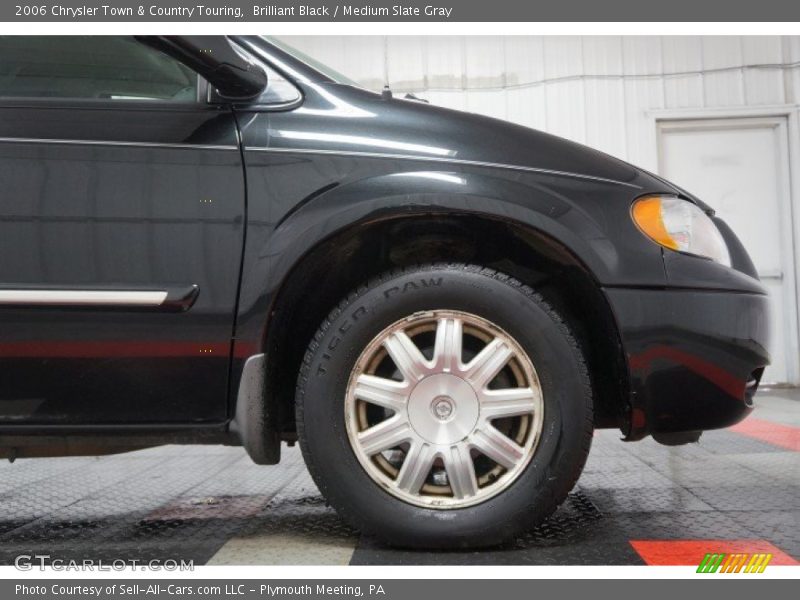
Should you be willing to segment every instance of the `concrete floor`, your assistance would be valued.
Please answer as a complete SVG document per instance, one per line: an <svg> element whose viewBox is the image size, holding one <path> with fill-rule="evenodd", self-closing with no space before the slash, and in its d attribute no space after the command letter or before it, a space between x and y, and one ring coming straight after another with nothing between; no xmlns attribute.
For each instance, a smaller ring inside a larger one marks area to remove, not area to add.
<svg viewBox="0 0 800 600"><path fill-rule="evenodd" d="M618 431L598 431L583 475L565 503L547 522L504 546L483 552L411 552L389 548L349 528L324 502L305 469L298 448L285 448L283 463L273 467L254 466L241 448L172 446L107 457L85 458L29 459L0 465L0 564L12 564L18 554L48 554L54 559L193 560L197 564L697 564L705 552L770 552L774 557L771 564L799 564L800 544L800 391L794 390L760 391L754 416L732 429L706 433L698 444L669 448L649 440L628 444L619 441Z"/></svg>

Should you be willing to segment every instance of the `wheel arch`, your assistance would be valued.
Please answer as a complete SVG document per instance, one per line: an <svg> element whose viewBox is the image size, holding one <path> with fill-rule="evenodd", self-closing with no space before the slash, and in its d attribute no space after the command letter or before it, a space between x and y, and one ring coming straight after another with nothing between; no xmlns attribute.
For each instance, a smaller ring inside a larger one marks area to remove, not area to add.
<svg viewBox="0 0 800 600"><path fill-rule="evenodd" d="M560 240L537 228L502 215L455 209L417 211L395 208L341 227L311 247L292 264L280 281L271 304L262 342L266 360L265 397L270 406L282 439L292 441L294 437L294 396L295 382L305 350L319 325L332 308L361 283L390 269L425 262L471 262L503 271L532 287L565 316L586 353L596 397L595 402L596 426L624 428L628 404L628 371L614 317L593 271Z"/></svg>

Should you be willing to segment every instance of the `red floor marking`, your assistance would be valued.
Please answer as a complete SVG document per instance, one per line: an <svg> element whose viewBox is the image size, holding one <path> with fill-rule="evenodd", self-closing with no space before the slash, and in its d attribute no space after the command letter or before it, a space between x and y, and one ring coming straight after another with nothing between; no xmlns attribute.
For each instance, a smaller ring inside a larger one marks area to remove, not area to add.
<svg viewBox="0 0 800 600"><path fill-rule="evenodd" d="M743 421L731 427L731 431L797 452L800 451L800 427L795 427L755 418L748 418Z"/></svg>
<svg viewBox="0 0 800 600"><path fill-rule="evenodd" d="M692 566L698 566L707 553L723 553L727 554L740 553L769 553L773 555L770 565L800 565L799 562L766 540L693 540L659 541L631 540L630 544L634 549L648 565L663 566L687 565Z"/></svg>

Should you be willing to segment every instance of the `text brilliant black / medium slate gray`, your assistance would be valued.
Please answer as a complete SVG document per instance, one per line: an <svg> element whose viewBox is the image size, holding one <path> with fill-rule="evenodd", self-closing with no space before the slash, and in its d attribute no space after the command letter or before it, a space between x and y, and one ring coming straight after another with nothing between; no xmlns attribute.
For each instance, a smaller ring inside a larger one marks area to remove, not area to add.
<svg viewBox="0 0 800 600"><path fill-rule="evenodd" d="M515 124L362 90L323 65L314 66L280 43L257 37L97 37L0 39L3 59L18 65L0 88L0 168L4 174L0 220L1 250L18 259L0 262L0 371L0 452L7 457L108 453L168 443L239 443L261 465L278 462L281 442L299 439L318 485L339 511L355 525L403 544L461 546L495 544L552 512L580 475L594 428L618 428L630 442L650 435L666 445L695 441L703 430L729 426L747 416L768 357L768 300L747 254L733 232L701 200L652 174L589 148ZM697 256L666 231L688 218L700 221L717 252ZM82 57L101 54L120 63L112 70L89 59L78 82L70 79ZM455 508L461 520L443 520L438 511ZM546 489L537 471L553 464ZM70 69L53 68L69 55ZM504 518L525 513L531 522ZM388 525L381 506L396 516Z"/></svg>

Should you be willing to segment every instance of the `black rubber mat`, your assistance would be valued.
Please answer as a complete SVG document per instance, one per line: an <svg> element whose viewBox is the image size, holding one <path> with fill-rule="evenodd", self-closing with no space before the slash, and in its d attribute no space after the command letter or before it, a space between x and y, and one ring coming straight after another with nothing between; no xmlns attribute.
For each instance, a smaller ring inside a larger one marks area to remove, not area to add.
<svg viewBox="0 0 800 600"><path fill-rule="evenodd" d="M598 432L584 473L565 503L545 523L504 546L482 552L412 552L389 548L347 527L325 503L308 476L297 448L284 449L284 462L271 468L253 465L241 449L224 447L164 447L111 457L20 460L0 465L0 564L12 564L19 554L39 554L62 560L192 560L197 564L339 563L366 564L566 564L599 565L644 564L630 540L765 540L795 559L800 559L800 457L796 451L729 430L705 434L698 445L668 448L649 440L629 445L620 441L617 431ZM787 424L797 426L800 402L781 401ZM770 416L782 416L773 406Z"/></svg>

